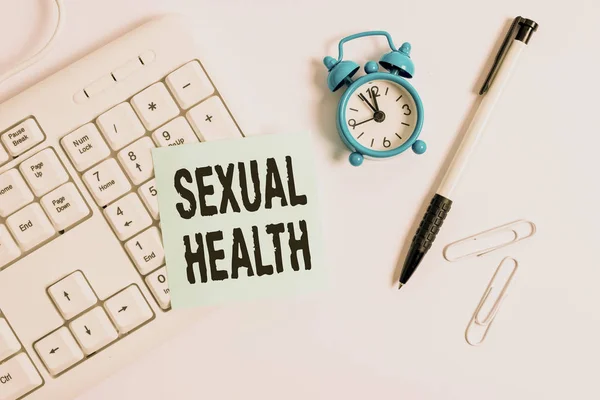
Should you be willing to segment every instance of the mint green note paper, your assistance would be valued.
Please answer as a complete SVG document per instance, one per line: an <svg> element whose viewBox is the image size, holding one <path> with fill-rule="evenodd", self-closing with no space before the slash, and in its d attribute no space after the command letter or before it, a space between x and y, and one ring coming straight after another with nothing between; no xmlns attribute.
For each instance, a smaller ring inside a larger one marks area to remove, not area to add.
<svg viewBox="0 0 600 400"><path fill-rule="evenodd" d="M173 308L218 304L254 298L292 295L317 288L323 283L325 274L322 256L322 242L317 203L315 173L309 134L268 135L153 149L153 155L170 293Z"/></svg>

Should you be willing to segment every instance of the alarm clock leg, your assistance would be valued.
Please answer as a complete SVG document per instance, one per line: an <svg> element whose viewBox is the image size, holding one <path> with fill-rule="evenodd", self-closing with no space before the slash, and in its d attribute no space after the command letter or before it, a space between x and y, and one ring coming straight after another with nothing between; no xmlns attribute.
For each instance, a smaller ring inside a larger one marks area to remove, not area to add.
<svg viewBox="0 0 600 400"><path fill-rule="evenodd" d="M364 159L363 155L357 152L354 152L350 154L349 159L350 164L356 167L360 166L363 163Z"/></svg>
<svg viewBox="0 0 600 400"><path fill-rule="evenodd" d="M417 154L422 154L426 151L427 147L426 143L424 141L420 140L416 140L413 144L412 146L412 150Z"/></svg>

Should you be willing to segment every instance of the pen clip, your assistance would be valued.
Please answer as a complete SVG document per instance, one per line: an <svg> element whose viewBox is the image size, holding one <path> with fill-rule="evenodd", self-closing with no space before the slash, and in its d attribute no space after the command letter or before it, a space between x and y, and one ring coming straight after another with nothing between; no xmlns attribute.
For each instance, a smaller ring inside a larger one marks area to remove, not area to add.
<svg viewBox="0 0 600 400"><path fill-rule="evenodd" d="M494 62L488 75L480 91L479 90L479 95L483 95L488 91L491 86L504 59L510 47L511 42L516 35L517 31L519 28L519 23L526 20L518 15L513 21L509 30L506 35L502 44L495 58Z"/></svg>

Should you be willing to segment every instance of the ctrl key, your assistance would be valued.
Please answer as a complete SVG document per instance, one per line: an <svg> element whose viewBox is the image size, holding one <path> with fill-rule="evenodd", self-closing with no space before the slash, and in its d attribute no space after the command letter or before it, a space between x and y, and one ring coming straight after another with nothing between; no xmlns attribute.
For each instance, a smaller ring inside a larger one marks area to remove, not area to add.
<svg viewBox="0 0 600 400"><path fill-rule="evenodd" d="M0 400L15 400L37 388L43 384L43 381L35 367L25 353L21 353L0 365Z"/></svg>

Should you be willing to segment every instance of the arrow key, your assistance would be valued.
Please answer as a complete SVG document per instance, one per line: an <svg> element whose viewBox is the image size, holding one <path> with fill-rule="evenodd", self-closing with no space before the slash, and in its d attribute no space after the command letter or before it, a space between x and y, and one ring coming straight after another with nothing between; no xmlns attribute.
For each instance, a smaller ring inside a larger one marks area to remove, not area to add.
<svg viewBox="0 0 600 400"><path fill-rule="evenodd" d="M154 314L148 303L136 285L131 285L106 301L104 305L111 319L117 327L120 333L127 333L140 326L147 321L153 318Z"/></svg>
<svg viewBox="0 0 600 400"><path fill-rule="evenodd" d="M74 338L66 327L62 327L43 338L34 344L34 348L44 363L50 374L54 376L58 375L84 358L84 355Z"/></svg>
<svg viewBox="0 0 600 400"><path fill-rule="evenodd" d="M148 227L152 224L152 219L143 205L139 197L136 193L130 193L104 209L104 212L108 219L116 234L120 240L126 240Z"/></svg>
<svg viewBox="0 0 600 400"><path fill-rule="evenodd" d="M91 307L97 302L96 296L81 271L76 271L48 288L48 293L65 319L70 319Z"/></svg>
<svg viewBox="0 0 600 400"><path fill-rule="evenodd" d="M118 334L109 319L105 311L100 307L96 307L89 311L70 323L69 327L86 355L89 355L96 352L118 338Z"/></svg>
<svg viewBox="0 0 600 400"><path fill-rule="evenodd" d="M118 153L118 157L119 161L135 185L138 185L150 179L154 174L153 161L151 153L151 149L155 147L151 137L144 137L125 148Z"/></svg>

